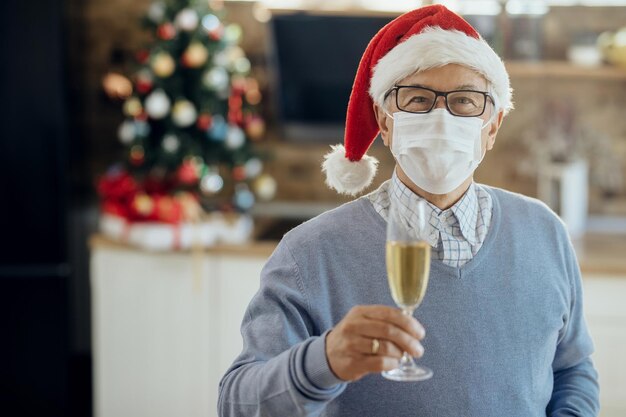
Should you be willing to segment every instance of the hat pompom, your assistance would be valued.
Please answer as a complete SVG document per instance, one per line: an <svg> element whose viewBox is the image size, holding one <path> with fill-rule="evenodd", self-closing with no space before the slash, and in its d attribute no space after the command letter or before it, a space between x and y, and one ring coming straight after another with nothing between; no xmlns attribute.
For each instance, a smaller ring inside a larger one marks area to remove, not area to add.
<svg viewBox="0 0 626 417"><path fill-rule="evenodd" d="M342 144L331 146L331 151L324 156L324 161L321 168L326 175L326 184L331 188L342 194L355 195L370 185L377 171L378 165L378 160L372 156L365 155L358 161L350 161L345 155L345 149Z"/></svg>

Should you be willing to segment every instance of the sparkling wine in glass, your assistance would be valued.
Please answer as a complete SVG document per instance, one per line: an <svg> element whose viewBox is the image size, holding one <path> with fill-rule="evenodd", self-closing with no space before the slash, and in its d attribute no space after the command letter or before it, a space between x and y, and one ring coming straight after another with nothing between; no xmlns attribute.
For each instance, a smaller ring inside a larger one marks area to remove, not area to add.
<svg viewBox="0 0 626 417"><path fill-rule="evenodd" d="M386 261L388 281L393 299L402 310L403 314L411 316L422 300L426 292L429 277L430 263L430 246L424 238L425 234L425 204L422 200L415 208L417 216L417 224L409 226L405 220L399 215L397 203L392 196L387 226ZM431 378L433 373L430 369L416 365L414 358L405 351L398 368L381 373L385 378L397 381L421 381Z"/></svg>

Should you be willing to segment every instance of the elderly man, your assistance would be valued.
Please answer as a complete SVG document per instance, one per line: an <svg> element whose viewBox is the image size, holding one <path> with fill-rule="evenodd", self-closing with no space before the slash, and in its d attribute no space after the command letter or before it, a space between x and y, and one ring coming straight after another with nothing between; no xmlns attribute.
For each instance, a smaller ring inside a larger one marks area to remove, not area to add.
<svg viewBox="0 0 626 417"><path fill-rule="evenodd" d="M394 176L374 192L310 220L286 234L262 271L260 288L248 308L241 328L245 347L220 383L219 408L221 416L472 416L481 417L596 416L599 407L597 376L590 358L593 348L583 317L581 283L578 265L564 226L550 210L536 200L473 182L473 172L493 145L504 116L512 107L508 76L501 60L468 23L442 6L427 6L405 14L385 26L370 42L361 60L349 103L344 146L335 146L323 164L328 184L342 193L357 193L371 182L377 162L364 154L378 133L397 161ZM427 238L432 249L430 283L416 318L403 315L391 299L385 268L385 229L391 200L406 224L415 225L418 221L415 206L426 200ZM396 368L404 350L435 372L431 380L403 384L384 379L379 372Z"/></svg>

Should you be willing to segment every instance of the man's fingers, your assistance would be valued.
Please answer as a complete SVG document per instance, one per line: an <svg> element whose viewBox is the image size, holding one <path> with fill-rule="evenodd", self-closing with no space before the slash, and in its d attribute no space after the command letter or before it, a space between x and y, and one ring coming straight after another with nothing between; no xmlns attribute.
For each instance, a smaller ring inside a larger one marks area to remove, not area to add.
<svg viewBox="0 0 626 417"><path fill-rule="evenodd" d="M390 323L376 320L366 319L358 319L351 323L349 329L352 334L372 339L376 338L380 341L387 341L396 345L398 349L409 352L411 355L419 357L423 352L423 348L417 339L416 339L402 329Z"/></svg>
<svg viewBox="0 0 626 417"><path fill-rule="evenodd" d="M367 355L374 355L386 357L390 357L400 359L403 352L393 343L387 340L382 339L378 339L378 349L375 354L373 350L375 346L374 338L364 337L355 337L352 341L351 351Z"/></svg>
<svg viewBox="0 0 626 417"><path fill-rule="evenodd" d="M388 322L392 323L419 340L423 339L425 335L425 331L423 327L414 317L403 314L401 310L387 306L379 305L367 306L360 311L362 316L370 319Z"/></svg>

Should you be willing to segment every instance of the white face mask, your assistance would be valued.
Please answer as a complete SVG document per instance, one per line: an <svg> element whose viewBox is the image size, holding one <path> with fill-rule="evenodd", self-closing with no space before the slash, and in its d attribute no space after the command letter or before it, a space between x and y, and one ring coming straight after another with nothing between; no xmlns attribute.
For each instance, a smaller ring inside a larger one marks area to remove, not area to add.
<svg viewBox="0 0 626 417"><path fill-rule="evenodd" d="M478 117L460 117L451 115L446 109L434 109L430 112L425 114L417 114L405 112L395 112L392 117L394 121L391 151L402 169L412 182L422 189L433 194L445 194L452 191L463 183L476 169L484 156L481 147L481 139L482 129L490 124L491 119L483 126L483 120Z"/></svg>

